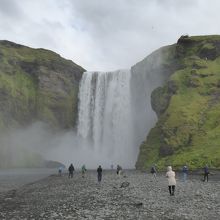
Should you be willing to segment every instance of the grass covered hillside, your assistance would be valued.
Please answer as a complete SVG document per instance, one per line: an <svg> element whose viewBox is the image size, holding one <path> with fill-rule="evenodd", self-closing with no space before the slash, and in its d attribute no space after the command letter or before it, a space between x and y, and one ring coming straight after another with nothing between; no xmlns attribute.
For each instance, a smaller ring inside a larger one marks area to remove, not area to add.
<svg viewBox="0 0 220 220"><path fill-rule="evenodd" d="M139 155L136 167L140 169L147 168L155 163L161 169L168 165L172 165L176 168L182 167L185 163L192 169L203 167L207 163L211 167L216 168L220 168L220 36L195 36L193 37L183 36L178 40L177 44L170 47L172 55L170 62L174 62L176 66L172 72L164 86L154 90L151 97L152 106L158 117L158 121L154 128L149 133L146 139L141 146Z"/></svg>
<svg viewBox="0 0 220 220"><path fill-rule="evenodd" d="M71 61L63 58L51 51L43 49L34 49L7 41L0 41L0 130L5 130L19 126L24 126L38 120L46 122L53 126L61 128L69 128L73 127L76 119L78 84L84 69Z"/></svg>

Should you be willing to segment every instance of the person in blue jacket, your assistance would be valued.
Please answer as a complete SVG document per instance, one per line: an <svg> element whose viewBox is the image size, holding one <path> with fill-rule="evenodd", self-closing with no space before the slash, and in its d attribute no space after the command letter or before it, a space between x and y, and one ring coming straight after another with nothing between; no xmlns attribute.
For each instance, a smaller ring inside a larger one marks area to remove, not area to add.
<svg viewBox="0 0 220 220"><path fill-rule="evenodd" d="M188 173L188 168L185 164L182 169L183 177L183 181L184 183L187 179Z"/></svg>

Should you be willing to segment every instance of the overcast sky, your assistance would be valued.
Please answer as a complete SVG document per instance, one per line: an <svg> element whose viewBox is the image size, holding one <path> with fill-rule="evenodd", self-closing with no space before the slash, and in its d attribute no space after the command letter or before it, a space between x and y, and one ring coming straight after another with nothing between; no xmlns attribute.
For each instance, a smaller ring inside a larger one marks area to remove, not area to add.
<svg viewBox="0 0 220 220"><path fill-rule="evenodd" d="M0 39L5 39L26 45L36 48L46 48L52 50L73 61L88 70L113 70L121 68L128 68L141 60L154 50L162 46L175 43L182 34L196 35L213 34L220 34L220 0L214 0L210 1L206 0L0 0Z"/></svg>

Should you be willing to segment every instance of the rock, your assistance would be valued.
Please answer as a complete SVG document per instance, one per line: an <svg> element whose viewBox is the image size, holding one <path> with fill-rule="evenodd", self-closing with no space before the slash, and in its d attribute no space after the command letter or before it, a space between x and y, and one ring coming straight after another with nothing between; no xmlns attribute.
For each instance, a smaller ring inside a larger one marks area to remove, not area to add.
<svg viewBox="0 0 220 220"><path fill-rule="evenodd" d="M51 213L51 217L58 217L59 216L56 212L52 212L54 213Z"/></svg>
<svg viewBox="0 0 220 220"><path fill-rule="evenodd" d="M143 204L144 203L141 202L133 204L135 207L139 208L143 206Z"/></svg>
<svg viewBox="0 0 220 220"><path fill-rule="evenodd" d="M44 217L45 213L42 213L41 212L40 217Z"/></svg>
<svg viewBox="0 0 220 220"><path fill-rule="evenodd" d="M131 184L128 182L123 182L120 187L121 188L125 188L129 186Z"/></svg>

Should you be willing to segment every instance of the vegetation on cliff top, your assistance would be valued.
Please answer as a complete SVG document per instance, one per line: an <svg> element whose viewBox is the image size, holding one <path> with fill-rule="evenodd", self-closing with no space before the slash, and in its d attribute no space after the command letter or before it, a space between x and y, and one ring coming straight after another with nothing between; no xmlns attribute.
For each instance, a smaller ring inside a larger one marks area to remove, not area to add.
<svg viewBox="0 0 220 220"><path fill-rule="evenodd" d="M176 67L171 73L169 78L162 88L158 88L152 92L152 106L158 116L158 121L155 127L151 130L146 139L141 146L139 155L136 167L142 169L147 168L156 162L159 169L163 169L168 165L172 165L176 168L179 168L186 164L192 169L203 167L206 163L213 168L220 168L220 74L220 36L215 35L213 36L198 36L192 37L184 36L180 38L175 46L175 51L169 54L173 56L167 62L176 62ZM166 61L168 57L163 57ZM168 51L170 47L166 47Z"/></svg>

